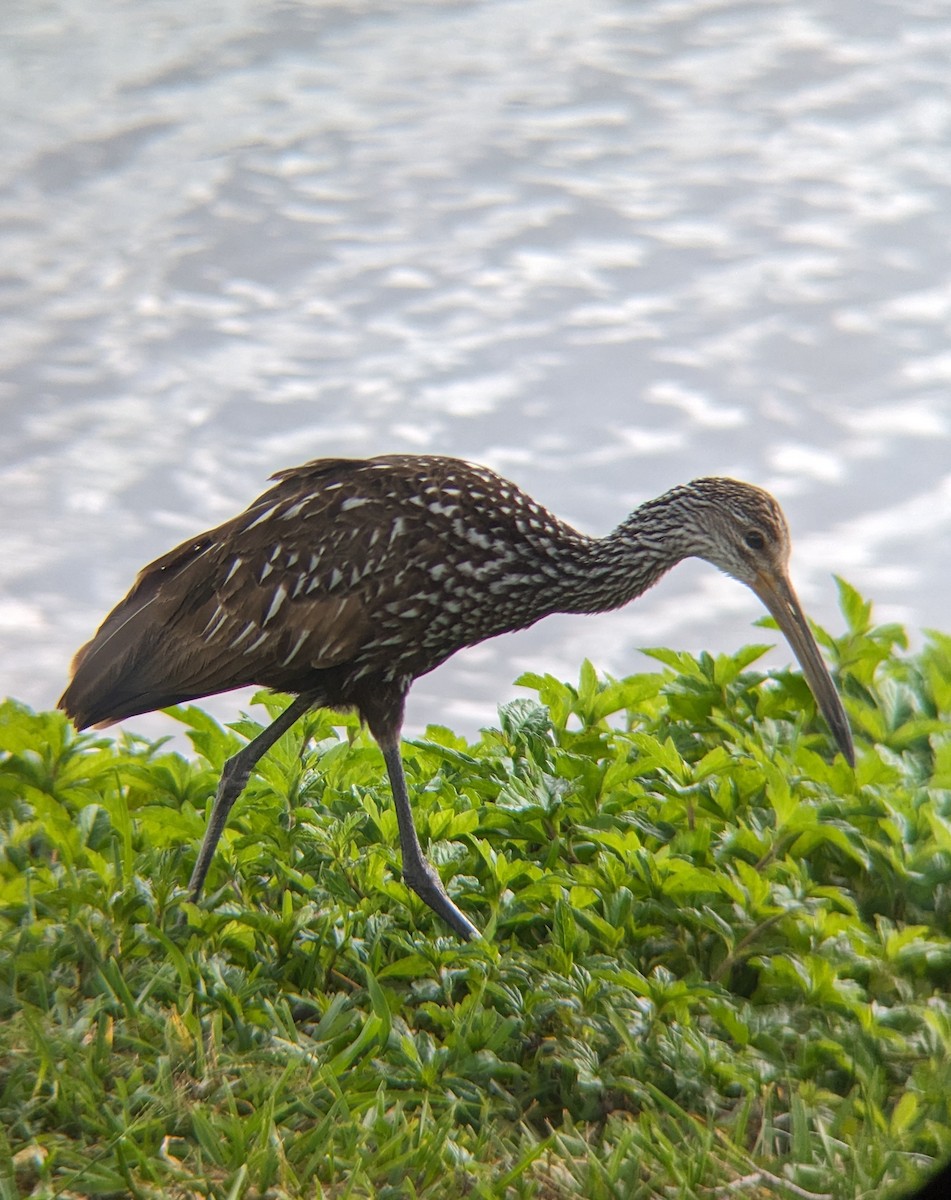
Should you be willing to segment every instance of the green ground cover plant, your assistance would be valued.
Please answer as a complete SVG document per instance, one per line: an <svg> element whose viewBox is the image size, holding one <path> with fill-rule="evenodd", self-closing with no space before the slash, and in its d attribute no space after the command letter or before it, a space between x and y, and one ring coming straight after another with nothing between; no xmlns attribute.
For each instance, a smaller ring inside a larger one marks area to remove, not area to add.
<svg viewBox="0 0 951 1200"><path fill-rule="evenodd" d="M658 669L613 681L585 664L574 686L544 675L521 678L530 696L510 703L474 744L439 726L404 746L420 833L454 898L487 934L463 945L400 882L396 825L379 750L352 718L320 711L305 717L268 755L232 814L198 907L184 891L222 762L264 723L247 716L224 730L197 706L173 710L195 747L190 758L130 734L77 735L59 713L34 713L12 700L0 705L0 1197L505 1198L783 1197L840 1200L900 1193L951 1153L951 638L935 633L912 655L900 627L872 625L869 604L841 583L845 635L819 634L845 694L859 753L855 771L836 757L799 674L757 670L762 645L719 657L652 650ZM256 705L274 714L284 701L262 694Z"/></svg>

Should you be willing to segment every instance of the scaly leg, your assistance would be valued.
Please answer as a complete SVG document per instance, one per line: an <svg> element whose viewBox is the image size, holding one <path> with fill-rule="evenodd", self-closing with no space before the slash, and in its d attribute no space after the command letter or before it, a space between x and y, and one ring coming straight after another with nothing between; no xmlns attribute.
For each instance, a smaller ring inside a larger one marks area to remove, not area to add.
<svg viewBox="0 0 951 1200"><path fill-rule="evenodd" d="M256 763L291 726L309 709L316 704L315 694L302 694L295 699L271 724L225 763L220 780L212 811L196 863L189 884L190 899L195 902L199 898L210 863L232 807L242 792Z"/></svg>
<svg viewBox="0 0 951 1200"><path fill-rule="evenodd" d="M396 808L401 848L403 880L412 890L463 939L468 940L482 936L479 931L448 896L438 874L424 856L415 827L402 764L398 739L380 743L386 764Z"/></svg>

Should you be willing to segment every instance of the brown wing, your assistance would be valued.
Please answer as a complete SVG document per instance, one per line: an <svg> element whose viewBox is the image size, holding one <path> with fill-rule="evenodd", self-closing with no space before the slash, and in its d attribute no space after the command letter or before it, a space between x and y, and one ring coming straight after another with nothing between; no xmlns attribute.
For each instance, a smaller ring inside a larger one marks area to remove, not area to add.
<svg viewBox="0 0 951 1200"><path fill-rule="evenodd" d="M339 503L335 488L323 493L320 482L340 473L341 463L327 459L306 473L283 472L284 479L238 517L177 547L144 568L126 598L109 614L92 640L76 653L70 682L59 704L83 728L252 683L287 690L303 690L315 672L348 661L367 635L368 623L360 581L345 577L330 561L334 540L326 509Z"/></svg>
<svg viewBox="0 0 951 1200"><path fill-rule="evenodd" d="M319 672L345 666L351 681L373 675L404 681L432 669L460 647L530 623L552 609L553 549L580 537L508 483L484 468L436 456L388 456L366 460L319 460L280 473L274 486L234 519L177 547L141 571L135 586L76 657L73 679L60 702L81 728L250 683L298 692L320 687Z"/></svg>

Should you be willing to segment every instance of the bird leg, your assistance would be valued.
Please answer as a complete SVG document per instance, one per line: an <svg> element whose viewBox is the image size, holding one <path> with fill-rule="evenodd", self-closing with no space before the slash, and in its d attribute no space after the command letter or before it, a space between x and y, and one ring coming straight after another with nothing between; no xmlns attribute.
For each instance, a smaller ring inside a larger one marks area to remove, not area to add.
<svg viewBox="0 0 951 1200"><path fill-rule="evenodd" d="M256 737L225 762L220 779L212 811L200 850L189 884L190 897L193 902L198 900L210 863L232 807L244 789L255 764L274 744L316 701L314 693L304 693L296 698L279 716Z"/></svg>
<svg viewBox="0 0 951 1200"><path fill-rule="evenodd" d="M386 764L396 809L401 849L403 881L412 890L464 940L481 937L480 932L455 904L448 895L437 872L424 856L415 827L397 738L379 741Z"/></svg>

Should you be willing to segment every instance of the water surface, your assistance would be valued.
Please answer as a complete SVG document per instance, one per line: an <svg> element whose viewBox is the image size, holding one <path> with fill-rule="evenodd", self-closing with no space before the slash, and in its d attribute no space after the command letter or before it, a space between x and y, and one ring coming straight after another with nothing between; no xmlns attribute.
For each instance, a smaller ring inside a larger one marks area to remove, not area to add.
<svg viewBox="0 0 951 1200"><path fill-rule="evenodd" d="M7 5L0 77L0 299L5 307L1 344L0 689L44 707L59 695L70 656L149 559L249 502L273 470L317 456L411 450L458 454L496 466L581 529L604 533L640 501L696 474L734 474L771 488L785 505L795 535L794 577L810 615L839 630L833 571L875 598L879 617L946 629L951 555L951 236L951 9L940 0L919 3L513 0L333 4L64 0ZM639 645L729 650L758 637L756 599L703 563L686 564L623 613L558 619L469 651L415 686L410 727L438 718L470 730L489 719L525 668L574 677L583 656L615 674L643 667Z"/></svg>

